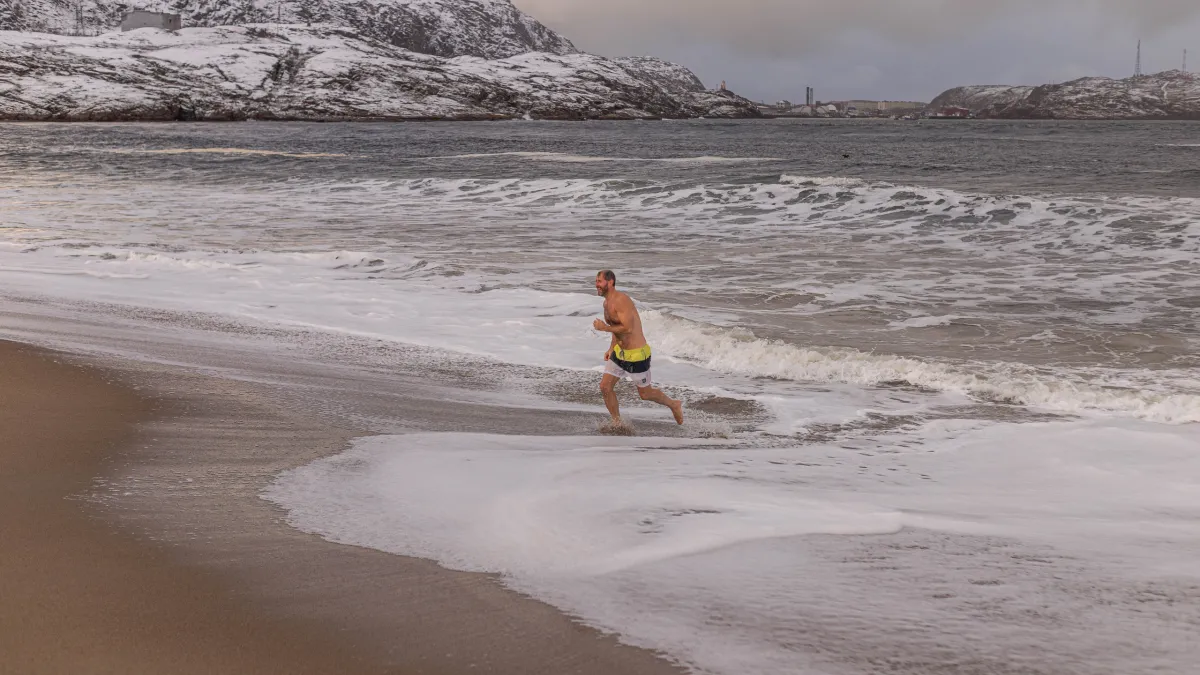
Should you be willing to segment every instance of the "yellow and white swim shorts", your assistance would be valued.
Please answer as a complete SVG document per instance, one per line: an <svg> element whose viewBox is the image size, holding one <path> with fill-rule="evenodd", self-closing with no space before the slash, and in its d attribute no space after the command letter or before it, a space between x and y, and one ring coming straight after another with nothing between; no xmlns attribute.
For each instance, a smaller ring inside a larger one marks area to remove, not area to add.
<svg viewBox="0 0 1200 675"><path fill-rule="evenodd" d="M618 378L629 379L639 388L652 387L651 367L651 349L649 345L634 349L624 349L618 345L613 347L613 351L605 366L605 373Z"/></svg>

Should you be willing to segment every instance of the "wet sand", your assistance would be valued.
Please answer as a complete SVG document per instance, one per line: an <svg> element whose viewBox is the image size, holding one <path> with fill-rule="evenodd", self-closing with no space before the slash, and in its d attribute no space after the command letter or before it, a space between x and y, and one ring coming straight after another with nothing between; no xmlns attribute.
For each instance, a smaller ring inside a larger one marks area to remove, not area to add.
<svg viewBox="0 0 1200 675"><path fill-rule="evenodd" d="M0 671L16 673L378 673L386 670L363 663L326 636L316 624L267 614L230 593L216 576L175 563L165 551L120 531L95 516L77 496L86 492L106 462L131 440L135 425L154 415L153 402L106 380L102 372L67 363L50 353L0 341L0 437L5 438L0 454L0 582Z"/></svg>
<svg viewBox="0 0 1200 675"><path fill-rule="evenodd" d="M573 673L627 673L633 675L681 672L652 653L624 646L579 624L549 606L508 591L491 576L448 571L430 562L333 544L287 527L279 512L256 495L275 472L340 450L355 431L331 428L319 417L277 404L251 385L161 366L141 366L135 371L98 369L76 357L0 341L0 522L0 672L25 673ZM148 484L144 501L135 492L111 503L103 499L104 486L130 481Z"/></svg>

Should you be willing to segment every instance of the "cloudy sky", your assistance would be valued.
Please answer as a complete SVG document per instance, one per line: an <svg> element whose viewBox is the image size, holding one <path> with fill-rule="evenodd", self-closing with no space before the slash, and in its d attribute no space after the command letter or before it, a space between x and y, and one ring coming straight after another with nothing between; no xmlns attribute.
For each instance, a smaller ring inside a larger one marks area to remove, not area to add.
<svg viewBox="0 0 1200 675"><path fill-rule="evenodd" d="M1189 50L1189 70L1200 73L1200 0L514 0L516 5L574 41L582 50L605 55L655 55L687 65L712 87L724 79L732 90L756 100L803 99L805 86L814 86L821 100L856 98L928 101L946 88L964 84L1043 84L1088 75L1126 77L1133 73L1137 39L1143 39L1143 72L1180 68L1184 48Z"/></svg>

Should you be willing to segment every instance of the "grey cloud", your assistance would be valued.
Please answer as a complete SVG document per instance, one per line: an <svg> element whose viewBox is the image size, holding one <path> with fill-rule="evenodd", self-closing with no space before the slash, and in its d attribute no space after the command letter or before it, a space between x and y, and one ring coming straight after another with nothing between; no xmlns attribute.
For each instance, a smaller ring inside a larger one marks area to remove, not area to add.
<svg viewBox="0 0 1200 675"><path fill-rule="evenodd" d="M520 7L565 34L586 49L603 52L651 50L655 42L712 41L744 52L777 55L799 55L837 43L850 36L884 40L902 45L958 38L977 32L986 32L993 21L1027 22L1032 29L1049 18L1075 17L1101 31L1114 32L1133 26L1150 34L1200 14L1200 2L1191 0L709 0L515 0Z"/></svg>
<svg viewBox="0 0 1200 675"><path fill-rule="evenodd" d="M581 49L607 55L649 54L673 60L692 68L710 87L725 79L739 93L758 100L802 99L805 86L815 86L824 100L851 98L929 99L949 87L967 84L1042 84L1088 75L1128 76L1133 70L1135 41L1144 38L1143 67L1148 72L1179 67L1182 48L1192 48L1193 62L1200 67L1200 0L513 0L518 6L574 41Z"/></svg>

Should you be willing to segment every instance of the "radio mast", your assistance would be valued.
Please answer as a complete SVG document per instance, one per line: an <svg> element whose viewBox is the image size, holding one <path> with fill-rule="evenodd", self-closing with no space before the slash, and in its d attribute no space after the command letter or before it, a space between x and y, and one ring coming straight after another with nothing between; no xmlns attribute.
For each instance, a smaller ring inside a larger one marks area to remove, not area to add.
<svg viewBox="0 0 1200 675"><path fill-rule="evenodd" d="M1142 75L1141 58L1141 40L1139 40L1137 46L1137 55L1136 59L1135 68L1134 79L1140 79Z"/></svg>

